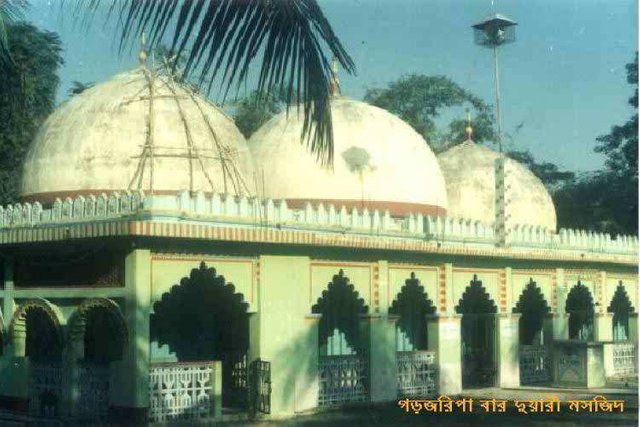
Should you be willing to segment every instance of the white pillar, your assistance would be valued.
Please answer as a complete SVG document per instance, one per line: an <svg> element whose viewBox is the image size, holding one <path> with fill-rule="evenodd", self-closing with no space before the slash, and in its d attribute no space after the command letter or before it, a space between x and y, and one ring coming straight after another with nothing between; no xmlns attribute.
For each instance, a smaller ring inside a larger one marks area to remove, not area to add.
<svg viewBox="0 0 640 427"><path fill-rule="evenodd" d="M594 341L606 342L613 340L613 313L607 313L596 313L594 316Z"/></svg>
<svg viewBox="0 0 640 427"><path fill-rule="evenodd" d="M499 374L498 379L498 385L502 388L518 387L520 385L519 362L519 320L521 316L518 312L517 314L501 314L497 315L497 354L498 370Z"/></svg>
<svg viewBox="0 0 640 427"><path fill-rule="evenodd" d="M434 315L429 317L428 322L428 350L437 352L436 358L438 370L438 393L452 395L458 394L462 391L461 336L461 315L454 314L452 315Z"/></svg>

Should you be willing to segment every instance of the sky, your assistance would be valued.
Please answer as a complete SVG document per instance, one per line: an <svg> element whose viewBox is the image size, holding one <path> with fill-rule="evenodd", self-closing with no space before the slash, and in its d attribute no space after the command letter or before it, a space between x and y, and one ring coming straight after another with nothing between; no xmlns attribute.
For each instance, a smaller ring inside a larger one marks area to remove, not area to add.
<svg viewBox="0 0 640 427"><path fill-rule="evenodd" d="M503 129L514 137L509 149L529 149L538 160L556 163L562 168L575 171L591 171L603 168L604 156L593 151L598 136L608 133L612 125L624 123L634 112L627 102L633 90L626 80L625 65L633 60L638 44L638 6L636 0L493 0L413 0L317 0L337 35L357 65L357 75L340 74L342 95L361 100L367 89L383 87L406 74L445 75L489 104L495 104L495 95L492 52L474 44L471 25L496 12L504 14L518 22L516 43L502 47L499 54L501 82ZM58 4L60 0L33 0L24 17L41 28L57 32L63 42L65 64L61 70L58 102L65 100L72 81L99 82L137 65L137 51L118 53L113 25L104 25L100 19L87 30L79 27Z"/></svg>

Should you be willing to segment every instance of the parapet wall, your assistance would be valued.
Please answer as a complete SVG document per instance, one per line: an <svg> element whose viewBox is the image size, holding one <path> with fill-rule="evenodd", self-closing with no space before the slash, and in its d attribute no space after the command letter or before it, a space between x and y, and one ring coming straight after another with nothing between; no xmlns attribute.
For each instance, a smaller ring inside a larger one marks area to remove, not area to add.
<svg viewBox="0 0 640 427"><path fill-rule="evenodd" d="M355 233L373 235L386 235L441 242L442 244L495 246L497 242L493 226L476 221L447 217L436 217L411 214L402 218L392 217L388 211L348 210L343 206L307 204L304 209L290 209L285 201L218 195L207 196L203 193L190 194L186 191L173 195L146 195L141 191L84 196L62 200L58 199L49 207L44 208L39 202L10 205L0 209L0 229L42 227L64 223L93 222L107 219L136 217L145 218L173 218L177 220L204 221L247 225L295 228L327 232ZM552 250L567 250L621 254L636 254L638 250L638 236L617 236L613 238L608 234L577 230L561 229L557 234L540 226L514 225L508 231L508 245L514 247L529 247Z"/></svg>

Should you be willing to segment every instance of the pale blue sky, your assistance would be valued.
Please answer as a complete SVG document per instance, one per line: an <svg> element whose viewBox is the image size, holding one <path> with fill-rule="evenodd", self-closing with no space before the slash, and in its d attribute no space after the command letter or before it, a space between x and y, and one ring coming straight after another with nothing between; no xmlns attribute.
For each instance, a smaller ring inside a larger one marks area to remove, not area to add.
<svg viewBox="0 0 640 427"><path fill-rule="evenodd" d="M593 152L596 137L609 131L611 125L624 123L633 112L627 102L632 89L626 82L625 64L631 61L637 48L637 4L635 0L497 0L493 10L490 0L318 0L337 34L355 61L358 71L357 76L341 75L343 94L360 100L367 88L380 87L406 74L446 75L489 103L494 104L493 65L491 52L474 45L470 26L495 11L505 14L518 22L516 43L503 48L500 58L503 101L503 126L507 132L524 123L516 138L516 148L530 149L538 159L554 162L571 170L595 170L603 165L603 156ZM72 81L103 81L113 74L136 66L136 53L118 54L113 42L114 31L100 22L86 32L73 25L71 19L60 13L57 1L33 0L26 18L39 26L60 33L65 49L59 100L63 100Z"/></svg>

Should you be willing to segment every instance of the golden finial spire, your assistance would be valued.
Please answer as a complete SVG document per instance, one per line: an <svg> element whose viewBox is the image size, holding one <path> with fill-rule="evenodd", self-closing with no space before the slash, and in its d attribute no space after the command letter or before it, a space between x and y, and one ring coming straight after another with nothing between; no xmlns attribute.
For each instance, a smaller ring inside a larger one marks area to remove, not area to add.
<svg viewBox="0 0 640 427"><path fill-rule="evenodd" d="M467 121L467 125L465 129L467 136L467 140L465 141L472 142L473 142L472 136L473 134L473 128L471 122L471 117L469 109L466 109Z"/></svg>
<svg viewBox="0 0 640 427"><path fill-rule="evenodd" d="M331 96L340 96L340 83L338 77L338 59L334 56L332 59L332 73L330 85Z"/></svg>
<svg viewBox="0 0 640 427"><path fill-rule="evenodd" d="M140 64L144 66L146 62L147 57L146 46L146 37L145 32L142 32L140 40L141 45L140 48L139 54L138 56Z"/></svg>

